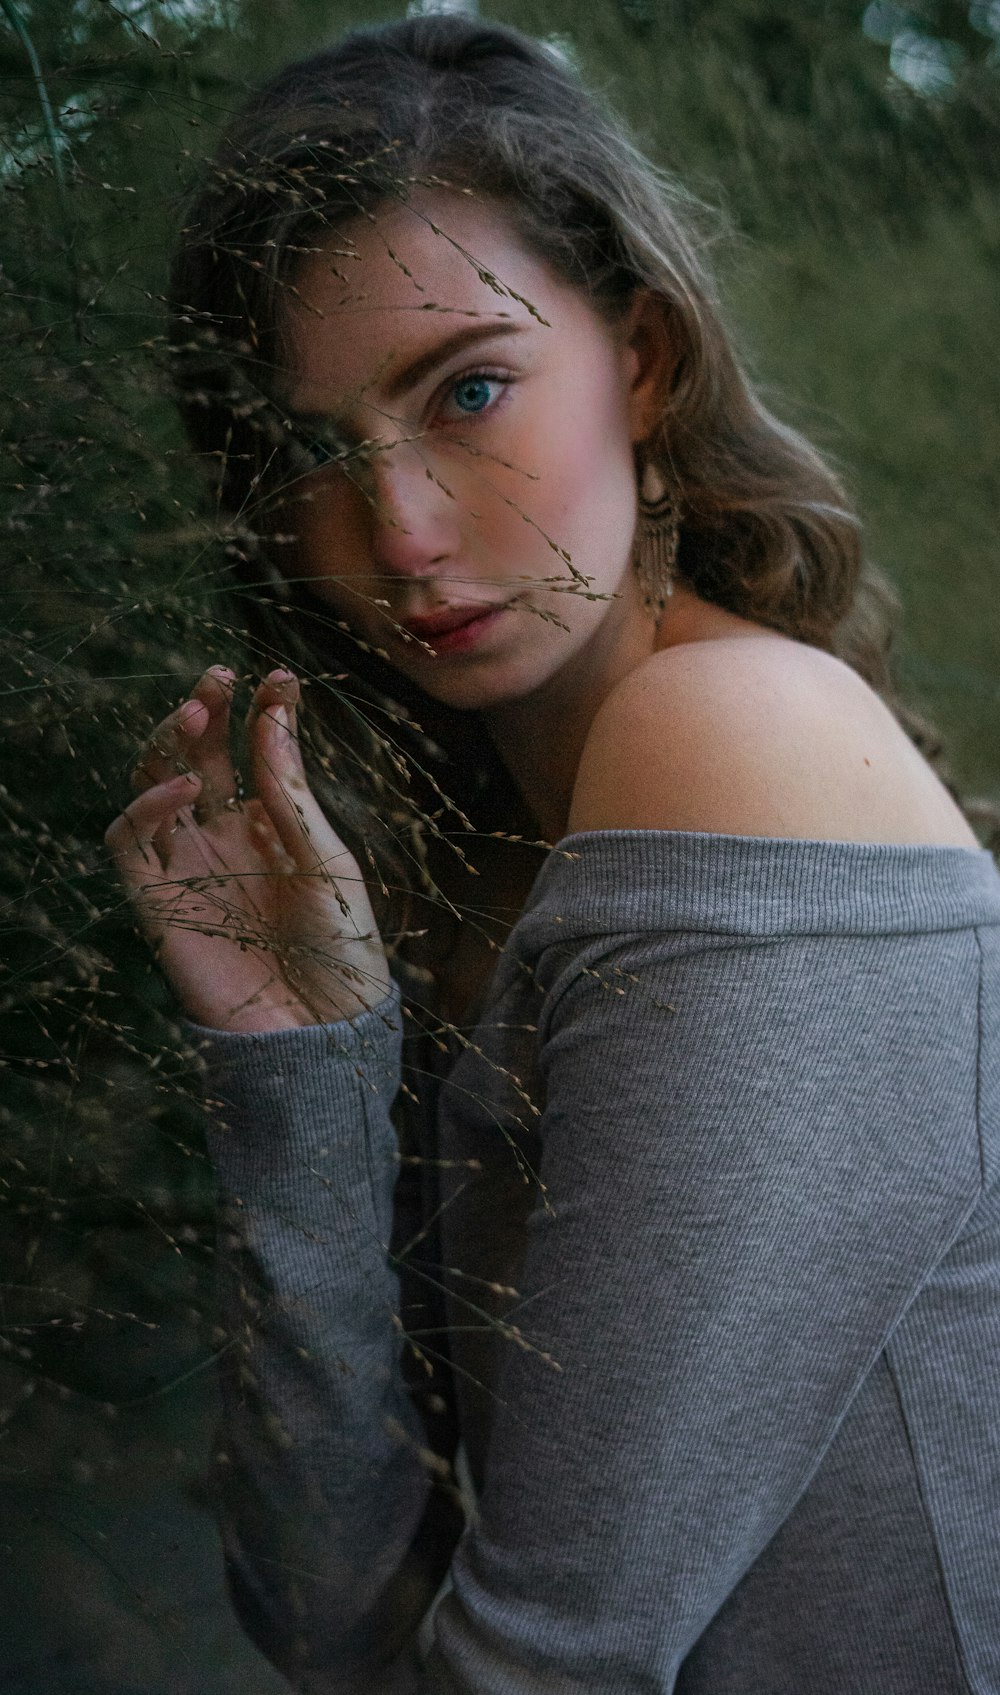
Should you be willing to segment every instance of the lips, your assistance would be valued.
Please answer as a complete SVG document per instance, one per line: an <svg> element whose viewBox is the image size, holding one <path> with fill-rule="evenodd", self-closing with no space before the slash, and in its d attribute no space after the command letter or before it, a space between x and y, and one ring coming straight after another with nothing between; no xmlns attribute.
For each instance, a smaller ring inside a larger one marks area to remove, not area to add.
<svg viewBox="0 0 1000 1695"><path fill-rule="evenodd" d="M427 640L449 633L499 610L504 603L488 603L480 602L445 608L436 613L415 616L401 621L401 627L416 637Z"/></svg>

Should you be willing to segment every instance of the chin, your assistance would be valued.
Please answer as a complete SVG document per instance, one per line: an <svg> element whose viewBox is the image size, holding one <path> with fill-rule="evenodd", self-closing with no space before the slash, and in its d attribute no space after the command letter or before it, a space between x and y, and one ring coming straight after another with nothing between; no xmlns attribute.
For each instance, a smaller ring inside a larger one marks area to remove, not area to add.
<svg viewBox="0 0 1000 1695"><path fill-rule="evenodd" d="M460 711L490 711L525 700L546 687L576 655L581 642L566 635L564 641L525 641L506 645L506 651L464 656L444 655L437 661L427 659L412 667L399 667L421 690L442 705Z"/></svg>

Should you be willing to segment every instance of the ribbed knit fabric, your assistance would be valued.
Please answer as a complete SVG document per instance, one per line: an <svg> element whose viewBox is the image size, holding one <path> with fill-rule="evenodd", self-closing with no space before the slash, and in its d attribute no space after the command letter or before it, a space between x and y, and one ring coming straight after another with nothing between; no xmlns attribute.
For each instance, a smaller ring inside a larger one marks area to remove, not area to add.
<svg viewBox="0 0 1000 1695"><path fill-rule="evenodd" d="M435 1088L432 1044L412 1033L395 994L356 1022L255 1037L202 1032L217 1120L211 1144L227 1203L223 1322L244 1341L225 1356L219 1499L236 1600L248 1629L301 1690L433 1695L1000 1695L1000 878L987 854L961 850L609 830L567 838L550 854L501 960L477 1029L451 1038L453 1065ZM399 1081L400 1036L407 1080L428 1108L401 1164L389 1109ZM479 1509L456 1549L460 1520L442 1462L461 1435ZM424 1614L447 1567L450 1585L429 1626Z"/></svg>

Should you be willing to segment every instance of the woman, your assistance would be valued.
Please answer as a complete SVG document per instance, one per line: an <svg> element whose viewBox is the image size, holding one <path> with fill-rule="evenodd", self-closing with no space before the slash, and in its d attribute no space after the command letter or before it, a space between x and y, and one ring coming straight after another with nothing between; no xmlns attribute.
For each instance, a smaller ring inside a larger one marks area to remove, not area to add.
<svg viewBox="0 0 1000 1695"><path fill-rule="evenodd" d="M890 712L877 584L862 571L855 523L831 474L752 394L721 331L688 208L547 50L509 31L436 16L359 34L274 79L232 129L189 220L173 280L181 404L234 523L234 563L261 647L298 657L257 687L247 727L248 799L229 752L233 672L214 666L143 751L134 799L107 839L205 1052L219 1178L227 1198L224 1416L216 1473L233 1596L248 1629L300 1690L701 1692L764 1695L1000 1691L996 1366L1000 1332L1000 880L957 805ZM318 699L332 671L337 689L317 703L308 776L297 721L301 677ZM471 858L486 882L481 919L459 926Z"/></svg>

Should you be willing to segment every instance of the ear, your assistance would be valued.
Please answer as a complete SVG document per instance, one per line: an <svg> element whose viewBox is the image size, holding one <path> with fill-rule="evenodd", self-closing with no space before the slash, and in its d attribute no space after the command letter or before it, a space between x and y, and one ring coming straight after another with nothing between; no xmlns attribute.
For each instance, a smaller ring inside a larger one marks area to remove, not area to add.
<svg viewBox="0 0 1000 1695"><path fill-rule="evenodd" d="M670 308L665 300L648 288L640 287L635 291L621 326L622 345L629 391L628 398L631 440L636 443L646 440L663 418L678 356L670 329Z"/></svg>

